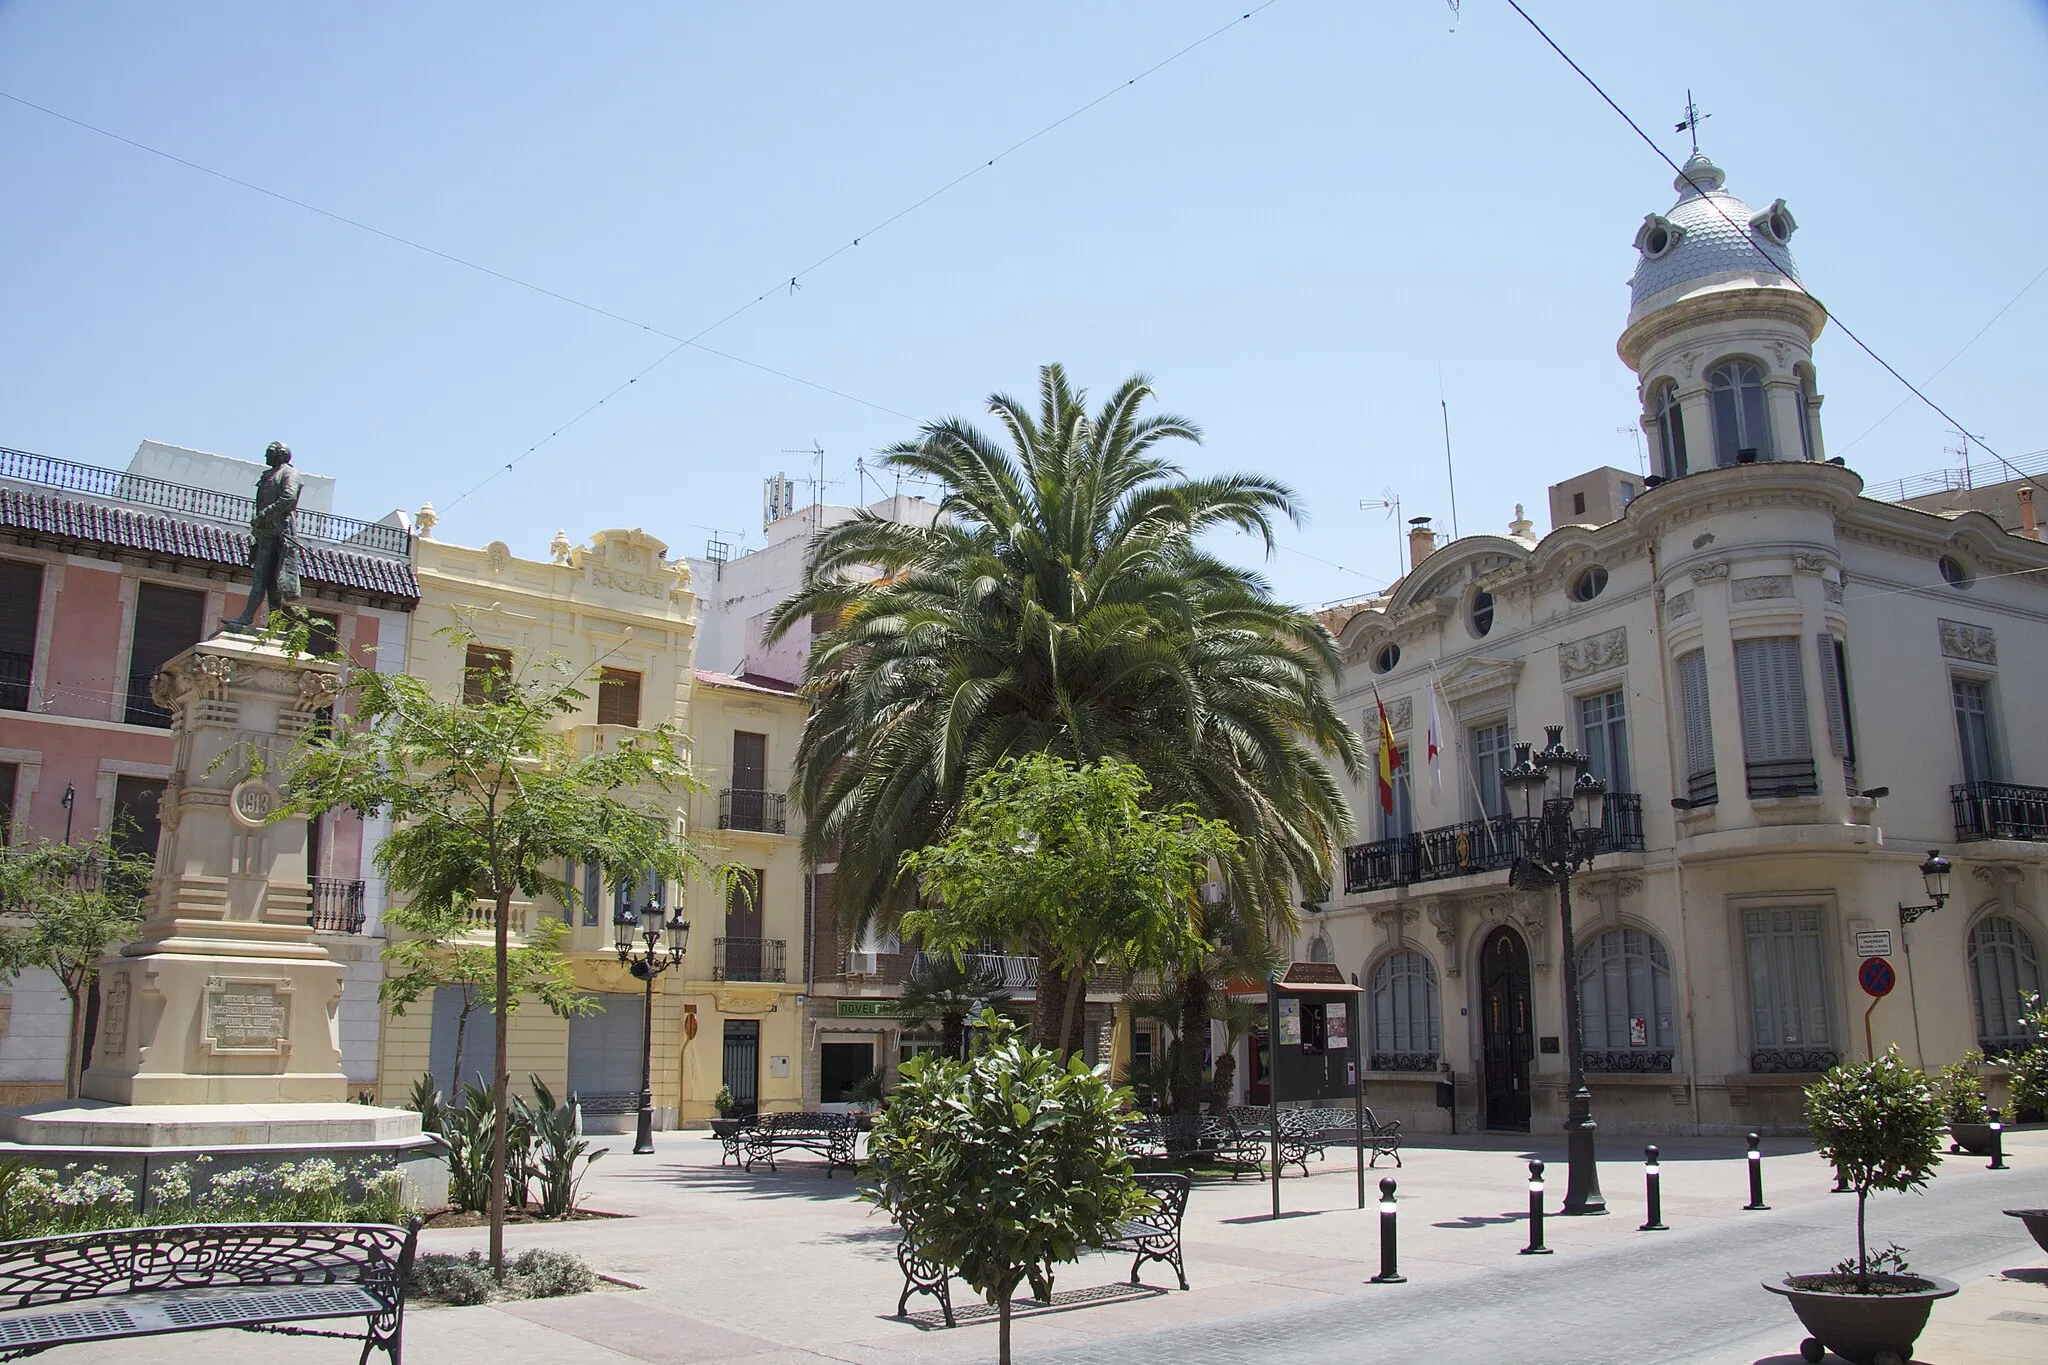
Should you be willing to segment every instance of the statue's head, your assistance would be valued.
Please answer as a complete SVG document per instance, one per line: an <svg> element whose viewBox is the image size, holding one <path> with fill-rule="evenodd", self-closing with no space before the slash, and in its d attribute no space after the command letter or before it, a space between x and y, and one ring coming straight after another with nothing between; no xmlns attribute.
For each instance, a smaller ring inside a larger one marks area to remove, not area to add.
<svg viewBox="0 0 2048 1365"><path fill-rule="evenodd" d="M289 463L292 457L290 449L284 443L274 441L266 448L265 457L268 465L273 468Z"/></svg>

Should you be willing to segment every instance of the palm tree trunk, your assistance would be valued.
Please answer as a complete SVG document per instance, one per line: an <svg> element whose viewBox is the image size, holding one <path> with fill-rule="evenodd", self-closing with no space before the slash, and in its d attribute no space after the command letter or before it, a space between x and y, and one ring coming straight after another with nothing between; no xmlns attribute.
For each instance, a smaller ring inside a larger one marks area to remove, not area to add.
<svg viewBox="0 0 2048 1365"><path fill-rule="evenodd" d="M1207 972L1198 967L1183 976L1180 986L1179 1052L1174 1077L1175 1098L1173 1112L1180 1115L1197 1115L1201 1112L1202 1064L1203 1048L1209 1024L1211 981Z"/></svg>
<svg viewBox="0 0 2048 1365"><path fill-rule="evenodd" d="M963 1013L949 1012L942 1016L941 1023L943 1056L953 1059L963 1059L965 1052L965 1025L966 1017Z"/></svg>
<svg viewBox="0 0 2048 1365"><path fill-rule="evenodd" d="M508 1029L505 1025L509 1015L509 920L512 889L508 886L498 892L495 917L495 994L497 1022L493 1079L493 1127L490 1188L487 1205L490 1225L489 1256L493 1276L501 1286L505 1280L504 1236L508 1122Z"/></svg>

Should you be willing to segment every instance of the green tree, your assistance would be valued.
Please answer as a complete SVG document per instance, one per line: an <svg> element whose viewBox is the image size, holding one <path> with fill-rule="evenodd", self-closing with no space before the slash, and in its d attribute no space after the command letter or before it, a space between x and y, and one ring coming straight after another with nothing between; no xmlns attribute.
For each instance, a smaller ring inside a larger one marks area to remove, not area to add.
<svg viewBox="0 0 2048 1365"><path fill-rule="evenodd" d="M668 724L641 731L633 741L581 755L557 727L584 704L583 678L558 659L546 658L491 673L476 703L438 698L418 677L352 667L345 676L356 724L311 736L288 761L288 792L274 819L311 815L338 808L387 811L394 825L375 857L389 889L447 935L413 941L443 946L472 930L472 913L486 904L492 941L491 1008L502 1021L515 1005L514 898L576 903L562 869L595 862L615 881L636 882L646 874L671 882L705 875L722 889L732 881L731 867L713 868L681 838L676 795L692 784ZM489 1243L493 1272L502 1280L508 1113L507 1032L495 1030ZM465 630L441 634L459 654L472 639Z"/></svg>
<svg viewBox="0 0 2048 1365"><path fill-rule="evenodd" d="M976 779L944 840L903 855L904 870L916 878L924 904L903 916L903 931L934 951L960 955L988 941L1041 944L1041 970L1050 962L1071 984L1057 1005L1040 995L1033 1027L1037 1040L1063 1050L1074 1046L1086 972L1099 961L1129 971L1166 969L1202 948L1196 890L1212 863L1233 864L1240 841L1224 822L1200 819L1189 805L1147 808L1151 787L1135 765L1108 758L1084 766L1041 753L1003 761Z"/></svg>
<svg viewBox="0 0 2048 1365"><path fill-rule="evenodd" d="M0 849L0 980L12 982L24 968L43 968L61 983L70 1004L65 1082L67 1098L78 1098L84 1052L85 1006L96 981L102 956L133 937L140 928L153 865L152 856L122 852L109 833L75 845L38 839Z"/></svg>
<svg viewBox="0 0 2048 1365"><path fill-rule="evenodd" d="M968 1061L923 1054L903 1066L902 1080L876 1121L869 1142L869 1199L897 1218L927 1257L948 1267L997 1305L1000 1360L1011 1361L1011 1300L1026 1277L1049 1283L1051 1268L1114 1233L1145 1201L1118 1137L1127 1110L1102 1069L1025 1044L1010 1021L988 1010L979 1019L987 1043Z"/></svg>
<svg viewBox="0 0 2048 1365"><path fill-rule="evenodd" d="M814 544L810 575L771 623L776 634L815 618L838 622L813 643L807 678L817 706L796 755L794 784L811 856L837 858L836 892L849 920L893 919L912 904L901 855L942 839L974 780L1006 757L1042 751L1082 762L1113 756L1139 765L1165 801L1190 803L1201 816L1228 821L1245 846L1230 872L1232 901L1292 931L1297 893L1320 898L1353 821L1327 759L1357 775L1364 761L1360 738L1337 714L1327 690L1340 665L1334 641L1314 615L1275 602L1266 580L1198 548L1206 532L1238 530L1273 550L1276 523L1300 519L1294 493L1259 474L1189 478L1163 454L1170 443L1198 441L1196 425L1178 416L1145 412L1154 392L1143 375L1126 380L1092 414L1060 365L1047 365L1035 406L998 393L987 401L1003 440L958 419L938 420L884 454L891 468L936 483L944 516L936 527L905 526L865 514L825 530ZM1068 983L1042 963L1039 996L1060 999Z"/></svg>
<svg viewBox="0 0 2048 1365"><path fill-rule="evenodd" d="M1883 1055L1866 1062L1842 1062L1805 1090L1805 1107L1810 1133L1820 1154L1835 1168L1839 1183L1855 1191L1858 1199L1856 1276L1861 1293L1870 1290L1870 1261L1866 1232L1867 1199L1873 1191L1906 1191L1924 1187L1938 1166L1946 1115L1939 1095L1922 1072L1907 1065L1894 1046Z"/></svg>
<svg viewBox="0 0 2048 1365"><path fill-rule="evenodd" d="M901 1018L914 1025L935 1028L940 1033L943 1055L958 1058L966 1056L965 1036L967 1019L981 1008L1000 1006L1010 999L1002 969L978 956L959 957L945 953L920 956L900 993L897 1007Z"/></svg>

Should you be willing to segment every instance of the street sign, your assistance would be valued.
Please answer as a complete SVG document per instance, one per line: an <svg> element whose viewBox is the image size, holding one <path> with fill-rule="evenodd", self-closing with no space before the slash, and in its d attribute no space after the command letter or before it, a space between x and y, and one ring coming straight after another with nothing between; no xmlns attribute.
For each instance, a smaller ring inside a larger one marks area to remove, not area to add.
<svg viewBox="0 0 2048 1365"><path fill-rule="evenodd" d="M1861 962L1858 974L1858 982L1863 991L1874 998L1881 998L1889 994L1896 984L1896 974L1889 961L1881 957L1868 957Z"/></svg>
<svg viewBox="0 0 2048 1365"><path fill-rule="evenodd" d="M1889 929L1858 931L1855 935L1855 949L1858 958L1889 958L1893 951L1893 935Z"/></svg>

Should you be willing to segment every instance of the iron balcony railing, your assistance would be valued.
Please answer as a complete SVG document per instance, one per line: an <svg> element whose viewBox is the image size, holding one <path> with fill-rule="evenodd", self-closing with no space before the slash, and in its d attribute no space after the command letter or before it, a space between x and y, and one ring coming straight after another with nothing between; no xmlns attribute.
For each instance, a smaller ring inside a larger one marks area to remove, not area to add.
<svg viewBox="0 0 2048 1365"><path fill-rule="evenodd" d="M1798 1074L1824 1072L1840 1064L1842 1060L1841 1052L1828 1046L1790 1047L1757 1049L1751 1053L1751 1072L1759 1074Z"/></svg>
<svg viewBox="0 0 2048 1365"><path fill-rule="evenodd" d="M1669 1048L1633 1048L1591 1049L1582 1053L1582 1069L1587 1072L1608 1073L1669 1073L1673 1071L1674 1050Z"/></svg>
<svg viewBox="0 0 2048 1365"><path fill-rule="evenodd" d="M720 792L719 829L783 834L787 832L787 798L784 792L738 788L726 788Z"/></svg>
<svg viewBox="0 0 2048 1365"><path fill-rule="evenodd" d="M1345 890L1350 894L1511 868L1521 853L1520 836L1515 821L1508 816L1492 816L1346 848L1345 855ZM1605 794L1600 852L1641 851L1644 847L1640 794L1619 792Z"/></svg>
<svg viewBox="0 0 2048 1365"><path fill-rule="evenodd" d="M123 471L74 463L19 450L0 448L0 479L83 494L96 499L158 509L246 530L254 514L254 498L141 477ZM300 540L314 540L365 553L409 561L411 533L401 526L368 522L302 509L296 516L295 529Z"/></svg>
<svg viewBox="0 0 2048 1365"><path fill-rule="evenodd" d="M1816 764L1809 758L1746 763L1747 793L1751 799L1806 796L1816 795L1819 791Z"/></svg>
<svg viewBox="0 0 2048 1365"><path fill-rule="evenodd" d="M1390 1051L1370 1053L1368 1064L1369 1070L1403 1072L1432 1073L1436 1071L1439 1063L1439 1054L1432 1052Z"/></svg>
<svg viewBox="0 0 2048 1365"><path fill-rule="evenodd" d="M314 877L310 882L312 897L309 927L318 932L345 934L361 934L366 920L364 881Z"/></svg>
<svg viewBox="0 0 2048 1365"><path fill-rule="evenodd" d="M714 981L782 982L786 980L785 955L786 941L777 939L734 937L719 937L714 940Z"/></svg>
<svg viewBox="0 0 2048 1365"><path fill-rule="evenodd" d="M30 691L34 655L25 652L11 651L0 651L0 710L25 711L29 709Z"/></svg>
<svg viewBox="0 0 2048 1365"><path fill-rule="evenodd" d="M1966 842L1990 839L2023 840L2048 839L2048 788L1997 782L1969 782L1950 787L1957 841Z"/></svg>
<svg viewBox="0 0 2048 1365"><path fill-rule="evenodd" d="M1034 990L1038 983L1038 959L1033 956L983 953L963 954L960 960L966 970L985 976L992 985L1009 991ZM914 957L911 974L913 978L952 965L951 955L920 952Z"/></svg>
<svg viewBox="0 0 2048 1365"><path fill-rule="evenodd" d="M124 723L159 728L171 728L173 721L172 713L155 702L152 695L152 683L158 669L132 672L129 676Z"/></svg>

